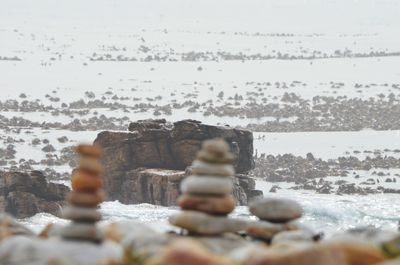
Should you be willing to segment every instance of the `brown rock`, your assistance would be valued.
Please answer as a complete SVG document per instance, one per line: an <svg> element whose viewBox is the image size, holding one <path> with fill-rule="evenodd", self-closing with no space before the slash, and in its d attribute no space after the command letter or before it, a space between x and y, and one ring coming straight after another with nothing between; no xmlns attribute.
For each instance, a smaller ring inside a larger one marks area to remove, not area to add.
<svg viewBox="0 0 400 265"><path fill-rule="evenodd" d="M230 151L237 157L234 167L237 173L247 173L254 167L253 152L253 137L250 131L243 130L227 127L206 125L196 121L188 120L177 122L173 124L162 120L154 120L150 121L140 121L130 124L130 132L101 132L94 143L101 145L103 152L102 162L104 169L104 179L106 192L110 200L118 200L124 203L154 203L164 205L174 205L179 194L178 183L159 181L160 173L154 172L139 173L146 169L183 171L194 161L203 141L219 137L225 139L228 143ZM247 194L252 194L250 185L248 188L235 187L234 194L240 204L247 204ZM144 174L151 180L143 180ZM238 185L247 182L241 180ZM143 183L138 182L140 178ZM242 180L247 176L243 175Z"/></svg>
<svg viewBox="0 0 400 265"><path fill-rule="evenodd" d="M62 204L65 196L69 189L66 185L51 183L47 182L45 176L39 171L33 171L28 173L16 172L0 172L0 211L5 211L11 214L17 218L24 218L32 216L39 212L45 212L57 215Z"/></svg>
<svg viewBox="0 0 400 265"><path fill-rule="evenodd" d="M93 174L95 174L100 175L102 172L103 171L102 166L98 158L91 157L87 157L87 156L85 157L81 157L78 162L79 166L79 169L85 170Z"/></svg>
<svg viewBox="0 0 400 265"><path fill-rule="evenodd" d="M103 183L102 179L98 176L89 173L89 172L81 170L77 170L74 174L71 179L71 185L73 190L76 191L95 191L100 189L103 187Z"/></svg>
<svg viewBox="0 0 400 265"><path fill-rule="evenodd" d="M228 214L233 211L236 205L234 197L232 195L216 196L201 196L191 195L185 194L178 199L178 204L182 209L187 210L194 210L204 212L210 214L219 214L223 215Z"/></svg>

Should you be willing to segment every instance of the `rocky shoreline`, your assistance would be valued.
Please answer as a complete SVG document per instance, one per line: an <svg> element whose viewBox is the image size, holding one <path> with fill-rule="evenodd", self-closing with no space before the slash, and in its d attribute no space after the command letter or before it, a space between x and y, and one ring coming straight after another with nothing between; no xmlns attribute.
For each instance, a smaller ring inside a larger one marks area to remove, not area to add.
<svg viewBox="0 0 400 265"><path fill-rule="evenodd" d="M388 169L396 169L400 168L400 159L395 157L387 156L366 157L365 159L360 159L352 156L348 157L340 157L336 159L324 160L314 157L310 152L306 157L296 156L289 154L275 156L262 154L255 158L255 169L251 172L251 176L263 179L269 182L282 182L293 183L292 189L314 190L318 193L330 194L334 193L339 194L358 194L363 195L377 193L400 193L400 189L380 186L384 183L396 183L400 181L400 173L383 172ZM271 191L276 192L280 188L276 184ZM356 184L353 180L362 180ZM366 176L362 176L366 171ZM328 180L327 177L333 177Z"/></svg>
<svg viewBox="0 0 400 265"><path fill-rule="evenodd" d="M45 104L38 100L29 100L25 94L20 94L20 100L10 100L0 101L0 110L6 112L13 112L20 115L12 117L0 116L0 128L5 129L12 127L26 127L48 129L67 129L72 131L93 130L123 130L130 122L129 116L139 113L153 113L152 117L170 117L175 112L184 110L188 113L199 113L205 118L212 116L221 118L225 117L230 118L249 119L249 123L242 125L250 130L260 132L292 132L325 131L358 131L363 129L386 130L400 130L400 124L396 118L400 115L398 92L400 85L396 83L374 84L346 84L338 82L332 82L318 85L335 93L348 86L352 86L355 90L359 91L359 96L351 98L344 96L315 96L310 99L304 98L293 92L287 92L288 89L293 90L300 89L308 84L298 81L294 81L290 83L280 82L245 83L251 90L243 95L237 93L233 96L225 96L222 90L218 95L216 100L198 101L198 92L191 92L183 93L183 99L178 99L178 95L171 93L172 101L166 103L164 97L160 95L146 98L136 98L120 96L111 89L101 95L96 95L92 92L87 92L84 99L71 102L62 102L60 98L55 95L45 95L52 104ZM54 117L68 117L69 122L36 122L23 118L23 113L39 112L46 113ZM368 98L363 95L363 89L381 88L387 90L387 93L380 93ZM273 97L267 94L268 89L275 89L280 90L282 95ZM124 115L111 117L104 113L120 109ZM210 92L215 89L210 85Z"/></svg>
<svg viewBox="0 0 400 265"><path fill-rule="evenodd" d="M230 146L221 139L205 141L192 166L193 170L190 177L181 183L182 194L178 201L182 211L170 216L169 223L176 228L166 232L158 232L151 229L147 225L130 220L109 223L101 226L97 224L101 216L94 206L103 200L98 195L104 183L99 182L98 146L82 145L77 148L80 157L77 169L71 179L73 190L67 197L70 205L64 208L63 216L73 221L68 225L50 224L37 235L4 213L0 213L0 264L15 265L25 264L40 265L58 264L79 265L201 265L278 265L282 264L305 265L390 265L399 263L400 251L400 235L398 231L377 229L370 227L361 227L338 233L325 239L323 234L297 222L303 215L302 205L288 198L266 197L252 201L248 210L256 217L252 219L233 218L226 215L235 207L229 194L233 187L229 175L234 174L233 155L228 151Z"/></svg>

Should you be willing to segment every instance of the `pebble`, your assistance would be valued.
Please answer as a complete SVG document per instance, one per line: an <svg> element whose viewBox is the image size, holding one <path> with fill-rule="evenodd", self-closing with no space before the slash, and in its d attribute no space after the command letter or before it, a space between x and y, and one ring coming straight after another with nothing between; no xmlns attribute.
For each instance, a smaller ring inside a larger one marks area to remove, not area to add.
<svg viewBox="0 0 400 265"><path fill-rule="evenodd" d="M103 170L100 162L97 158L91 157L81 157L78 162L79 164L79 169L87 170L88 171L93 174L97 174L97 175L101 174Z"/></svg>
<svg viewBox="0 0 400 265"><path fill-rule="evenodd" d="M82 170L77 170L71 179L71 185L73 190L76 191L93 191L101 189L103 186L103 182L101 177L92 175Z"/></svg>
<svg viewBox="0 0 400 265"><path fill-rule="evenodd" d="M181 196L178 200L178 204L182 209L187 210L194 210L199 211L210 214L225 215L231 213L234 209L236 205L235 199L232 195L214 196L204 196L190 195L186 194Z"/></svg>
<svg viewBox="0 0 400 265"><path fill-rule="evenodd" d="M296 202L292 200L279 198L263 198L252 202L249 207L251 213L255 215L261 219L264 220L275 223L282 223L291 221L301 217L302 215L302 207Z"/></svg>
<svg viewBox="0 0 400 265"><path fill-rule="evenodd" d="M183 193L198 194L208 194L219 195L230 194L233 189L233 184L231 178L226 178L207 176L198 176L194 175L186 178L182 181L181 186L181 190Z"/></svg>
<svg viewBox="0 0 400 265"><path fill-rule="evenodd" d="M100 220L101 220L101 213L94 208L87 208L71 206L70 206L63 208L63 212L62 214L65 219L69 219L75 221L96 222Z"/></svg>
<svg viewBox="0 0 400 265"><path fill-rule="evenodd" d="M81 144L76 148L76 152L84 156L88 156L96 158L100 158L102 154L102 152L101 147L100 147L97 145L91 145Z"/></svg>
<svg viewBox="0 0 400 265"><path fill-rule="evenodd" d="M198 152L197 156L197 160L198 160L209 163L222 164L231 164L234 160L234 155L230 152L230 148L226 141L225 140L221 138L216 138L218 139L207 140L203 142L202 149Z"/></svg>
<svg viewBox="0 0 400 265"><path fill-rule="evenodd" d="M244 220L222 217L214 216L199 212L193 211L183 211L173 215L169 217L169 222L173 225L186 229L191 232L203 235L217 235L230 232L235 232L244 231L246 227L246 221Z"/></svg>
<svg viewBox="0 0 400 265"><path fill-rule="evenodd" d="M272 239L276 234L286 231L294 230L298 230L299 226L296 222L292 222L280 224L272 223L265 221L252 221L254 222L249 222L246 228L246 233L250 236L256 238L268 240Z"/></svg>
<svg viewBox="0 0 400 265"><path fill-rule="evenodd" d="M235 175L235 171L233 166L229 164L214 164L206 163L202 161L198 160L195 160L192 164L191 169L192 167L193 172L198 175L204 175L225 176L231 176Z"/></svg>
<svg viewBox="0 0 400 265"><path fill-rule="evenodd" d="M73 191L68 194L66 198L67 202L68 202L75 205L85 206L94 207L101 203L105 200L106 196L105 197L105 192L101 190L91 193L85 192L81 192Z"/></svg>
<svg viewBox="0 0 400 265"><path fill-rule="evenodd" d="M60 235L65 238L87 239L97 240L101 240L103 236L103 234L97 227L92 225L93 224L77 223L73 223L62 228L60 232Z"/></svg>

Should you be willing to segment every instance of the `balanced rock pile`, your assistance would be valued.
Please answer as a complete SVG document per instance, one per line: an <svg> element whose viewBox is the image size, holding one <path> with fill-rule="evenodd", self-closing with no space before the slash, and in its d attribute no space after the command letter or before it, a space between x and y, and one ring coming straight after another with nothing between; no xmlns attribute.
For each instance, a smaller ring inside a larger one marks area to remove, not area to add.
<svg viewBox="0 0 400 265"><path fill-rule="evenodd" d="M198 152L196 160L192 164L193 175L182 181L181 186L181 190L183 194L178 200L178 204L184 211L170 217L169 221L173 225L189 230L189 234L212 235L217 235L229 232L236 232L244 229L246 225L244 221L236 219L229 219L226 216L233 211L236 205L235 199L232 195L233 188L232 177L235 173L232 164L234 160L234 155L230 152L229 145L222 139L214 139L203 142L202 149Z"/></svg>
<svg viewBox="0 0 400 265"><path fill-rule="evenodd" d="M275 236L279 234L278 238L294 240L294 238L298 240L313 240L314 235L311 231L304 227L301 227L295 220L302 216L302 208L298 203L290 199L276 198L264 198L249 204L250 212L262 220L249 223L246 230L247 234L254 238L259 239L263 241L270 242Z"/></svg>
<svg viewBox="0 0 400 265"><path fill-rule="evenodd" d="M77 147L77 152L80 156L78 163L78 167L75 171L72 177L72 191L67 197L68 206L63 210L63 218L72 220L71 224L62 229L61 236L66 239L72 239L92 241L97 242L101 241L100 233L95 224L101 219L101 215L97 208L100 203L104 201L105 197L104 191L102 190L103 184L102 177L101 179L102 168L99 160L101 156L101 150L99 147L91 145L81 145Z"/></svg>

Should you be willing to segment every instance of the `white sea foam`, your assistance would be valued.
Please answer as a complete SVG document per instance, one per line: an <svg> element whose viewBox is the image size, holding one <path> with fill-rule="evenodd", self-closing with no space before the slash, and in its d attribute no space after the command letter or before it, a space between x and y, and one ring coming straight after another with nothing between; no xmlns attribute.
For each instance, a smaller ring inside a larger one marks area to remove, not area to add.
<svg viewBox="0 0 400 265"><path fill-rule="evenodd" d="M362 196L354 195L324 195L303 191L297 191L286 189L281 190L273 194L267 192L272 185L263 181L257 181L257 188L262 189L265 195L289 198L296 200L303 206L305 214L301 222L311 227L316 231L326 233L327 235L347 229L362 226L372 226L380 228L392 229L396 229L400 220L400 204L392 203L400 200L400 195L392 194L384 194ZM117 201L106 202L101 205L101 210L105 224L113 221L128 220L140 221L150 226L159 231L165 231L175 229L169 225L167 220L169 216L179 210L177 207L166 207L147 204L129 205L122 204ZM59 223L64 224L66 221L49 214L40 213L31 218L20 220L24 223L36 231L40 231L47 223ZM233 217L256 219L248 211L247 207L241 205L230 215Z"/></svg>

